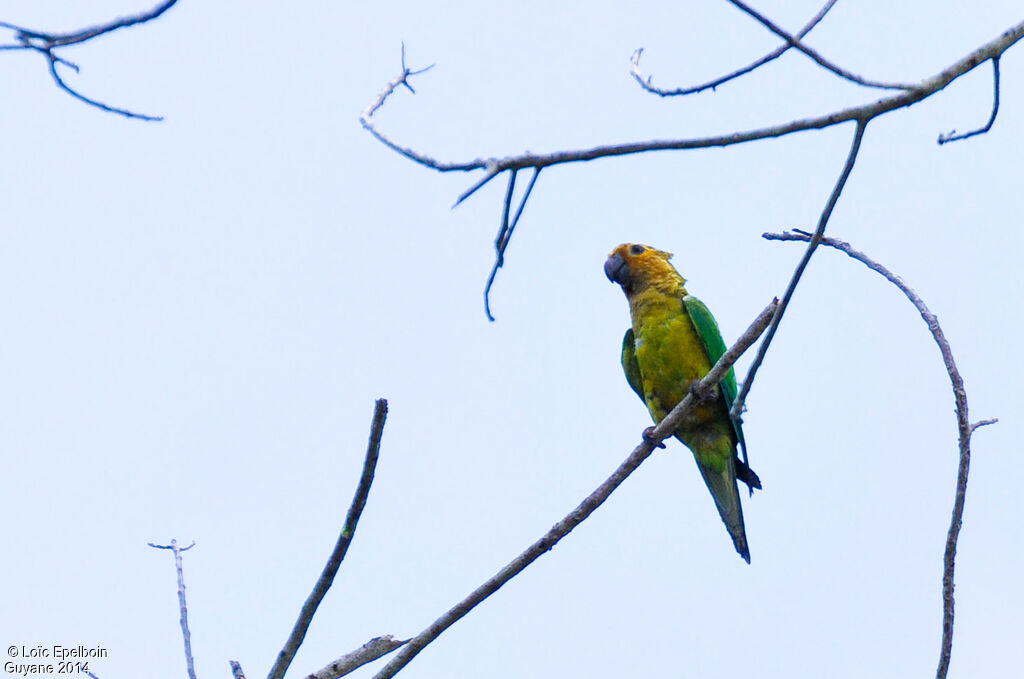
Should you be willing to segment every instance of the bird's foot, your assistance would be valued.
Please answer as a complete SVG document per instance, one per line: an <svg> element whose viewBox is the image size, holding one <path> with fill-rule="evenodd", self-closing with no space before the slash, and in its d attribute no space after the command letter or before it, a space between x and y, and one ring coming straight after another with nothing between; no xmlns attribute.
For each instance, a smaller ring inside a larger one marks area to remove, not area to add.
<svg viewBox="0 0 1024 679"><path fill-rule="evenodd" d="M646 441L651 443L657 448L666 448L665 444L661 441L655 442L653 434L655 427L653 426L648 426L642 433L642 438Z"/></svg>

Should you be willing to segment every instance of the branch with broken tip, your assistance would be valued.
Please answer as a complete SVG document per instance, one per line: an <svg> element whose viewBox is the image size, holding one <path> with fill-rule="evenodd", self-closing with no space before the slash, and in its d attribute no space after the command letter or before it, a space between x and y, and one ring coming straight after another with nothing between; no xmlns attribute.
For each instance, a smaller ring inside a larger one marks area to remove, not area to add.
<svg viewBox="0 0 1024 679"><path fill-rule="evenodd" d="M408 640L397 640L392 634L373 638L359 648L344 655L317 671L307 676L306 679L336 679L352 672L360 667L381 657L408 643Z"/></svg>

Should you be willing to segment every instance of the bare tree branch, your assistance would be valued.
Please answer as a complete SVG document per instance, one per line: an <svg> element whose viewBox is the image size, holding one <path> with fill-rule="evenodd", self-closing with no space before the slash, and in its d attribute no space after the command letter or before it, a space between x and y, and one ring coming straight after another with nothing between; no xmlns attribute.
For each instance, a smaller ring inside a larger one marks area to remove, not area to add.
<svg viewBox="0 0 1024 679"><path fill-rule="evenodd" d="M327 562L311 593L302 606L299 617L268 675L268 679L282 679L302 642L318 606L332 584L335 576L347 552L366 502L375 471L384 426L387 414L387 401L383 398L376 401L367 451L360 480L347 514L345 523L334 548Z"/></svg>
<svg viewBox="0 0 1024 679"><path fill-rule="evenodd" d="M760 346L749 371L730 410L730 415L734 421L740 421L745 401L758 370L765 356L785 311L810 259L821 240L832 212L843 190L855 163L860 147L867 121L862 120L857 123L851 147L839 177L820 216L816 230L802 258L798 264L782 297L782 301Z"/></svg>
<svg viewBox="0 0 1024 679"><path fill-rule="evenodd" d="M232 671L233 679L245 679L245 676L241 666L237 661L233 660L229 661L230 665Z"/></svg>
<svg viewBox="0 0 1024 679"><path fill-rule="evenodd" d="M977 429L986 426L994 424L998 422L998 418L987 418L971 424L970 429L972 433Z"/></svg>
<svg viewBox="0 0 1024 679"><path fill-rule="evenodd" d="M651 453L666 438L672 435L680 421L698 404L697 393L717 385L732 364L762 333L775 313L779 301L773 300L736 342L719 360L699 383L698 388L690 390L683 399L657 426L646 430L641 442L611 476L543 536L493 576L415 637L375 675L373 679L389 679L402 669L425 647L452 625L554 546L602 504L610 495Z"/></svg>
<svg viewBox="0 0 1024 679"><path fill-rule="evenodd" d="M444 162L395 142L378 130L371 119L400 84L408 87L408 78L423 71L413 71L406 66L403 52L402 72L392 80L363 113L360 119L362 126L385 145L413 161L440 172L484 170L484 175L457 199L456 206L502 172L513 172L530 167L539 170L550 166L653 151L692 149L729 146L763 139L776 138L807 130L820 129L855 120L861 133L868 122L889 112L910 106L936 93L983 62L992 60L995 64L1004 52L1024 37L1024 21L937 73L914 86L882 83L863 80L842 71L843 76L867 86L900 89L898 93L871 103L851 107L816 117L796 120L768 127L703 138L656 140L597 146L589 149L559 151L545 154L526 153L521 155L457 162ZM812 56L817 54L771 23L770 29L787 39L788 44ZM742 3L729 0L760 20L765 19ZM736 402L736 408L742 408L744 391ZM487 290L492 284L497 266L488 280ZM826 61L822 67L832 67ZM838 194L832 194L831 204ZM525 200L520 206L520 213L525 205Z"/></svg>
<svg viewBox="0 0 1024 679"><path fill-rule="evenodd" d="M480 185L502 172L530 167L541 168L562 164L655 151L680 150L729 146L764 139L776 138L803 131L821 129L851 121L868 121L892 111L911 106L936 93L983 62L999 56L1024 37L1024 21L912 88L868 104L858 105L815 117L796 120L767 127L702 138L655 140L596 146L588 149L558 151L544 154L527 153L519 155L459 162L443 162L392 141L373 126L372 117L383 105L390 94L410 76L423 71L411 71L405 68L366 109L360 119L363 126L381 142L413 161L440 172L485 170L486 174ZM480 187L475 184L469 193Z"/></svg>
<svg viewBox="0 0 1024 679"><path fill-rule="evenodd" d="M335 679L350 673L360 667L389 653L407 643L409 640L399 640L390 635L375 637L359 648L339 658L315 673L308 675L305 679Z"/></svg>
<svg viewBox="0 0 1024 679"><path fill-rule="evenodd" d="M516 171L511 172L503 210L502 221L495 243L496 257L485 287L484 295L485 301L485 312L490 322L495 320L490 309L489 294L498 270L504 264L504 253L535 185L540 173L540 168L535 168L532 176L515 214L510 223L509 214L515 182Z"/></svg>
<svg viewBox="0 0 1024 679"><path fill-rule="evenodd" d="M814 50L802 44L799 39L787 33L763 15L740 0L729 0L729 2L759 22L769 30L786 41L792 47L803 53L820 66L842 78L860 85L873 88L899 90L914 90L917 86L912 84L888 83L866 79L856 75L834 64L827 60Z"/></svg>
<svg viewBox="0 0 1024 679"><path fill-rule="evenodd" d="M959 460L956 489L952 515L945 546L943 576L943 619L940 657L936 675L937 679L945 679L948 673L952 644L954 616L954 576L957 542L962 523L970 460L970 441L973 431L979 427L995 423L998 419L992 418L971 424L969 420L967 398L963 380L956 366L949 343L945 337L935 314L931 312L917 293L898 276L865 254L852 248L849 243L834 238L819 238L820 243L839 250L861 262L887 279L903 292L919 312L938 346L952 385L954 395L958 428ZM803 231L795 230L781 234L767 233L762 236L770 240L811 241L815 237Z"/></svg>
<svg viewBox="0 0 1024 679"><path fill-rule="evenodd" d="M993 104L991 114L986 124L980 128L961 134L956 134L955 129L947 135L940 134L937 143L940 145L951 142L967 139L974 136L986 133L990 130L998 114L1000 97L1000 79L999 56L992 57L993 71Z"/></svg>
<svg viewBox="0 0 1024 679"><path fill-rule="evenodd" d="M794 45L787 42L763 57L744 67L708 82L695 86L685 88L663 89L651 85L651 76L646 76L640 71L639 64L644 48L639 48L635 50L631 58L631 74L641 87L648 92L664 97L671 96L682 96L701 92L709 89L713 90L723 84L753 71L779 57ZM829 0L825 5L794 37L798 41L807 35L825 16L837 0Z"/></svg>
<svg viewBox="0 0 1024 679"><path fill-rule="evenodd" d="M196 679L190 640L190 633L188 625L187 610L181 553L190 549L196 545L194 540L187 547L179 548L176 539L172 539L170 545L159 545L152 543L147 543L151 548L172 550L174 554L177 577L178 594L180 613L180 624L183 636L187 671L190 679Z"/></svg>
<svg viewBox="0 0 1024 679"><path fill-rule="evenodd" d="M77 73L79 69L77 65L57 55L54 50L71 45L79 44L119 29L133 26L150 21L160 16L173 6L178 0L166 0L152 9L130 16L117 18L107 23L72 32L58 33L35 31L5 22L0 22L0 27L14 31L17 44L0 45L0 50L32 50L44 55L47 60L49 72L57 86L72 96L89 105L102 110L132 118L150 121L161 121L163 116L152 116L109 105L84 95L67 84L57 70L57 64L66 65Z"/></svg>

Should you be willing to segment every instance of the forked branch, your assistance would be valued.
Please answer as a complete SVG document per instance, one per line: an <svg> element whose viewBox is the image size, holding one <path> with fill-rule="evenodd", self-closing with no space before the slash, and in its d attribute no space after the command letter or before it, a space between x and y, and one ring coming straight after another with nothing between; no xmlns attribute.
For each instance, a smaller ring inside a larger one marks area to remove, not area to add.
<svg viewBox="0 0 1024 679"><path fill-rule="evenodd" d="M143 114L110 105L84 95L69 85L58 70L58 66L66 66L78 74L79 66L59 56L55 51L61 48L85 42L114 31L148 22L160 16L176 4L177 0L166 0L150 10L133 15L118 18L106 23L76 31L61 33L36 31L5 22L0 22L0 27L14 31L16 44L0 45L0 50L29 50L42 54L47 61L49 72L56 85L70 95L83 102L98 109L127 117L149 121L161 121L163 117Z"/></svg>

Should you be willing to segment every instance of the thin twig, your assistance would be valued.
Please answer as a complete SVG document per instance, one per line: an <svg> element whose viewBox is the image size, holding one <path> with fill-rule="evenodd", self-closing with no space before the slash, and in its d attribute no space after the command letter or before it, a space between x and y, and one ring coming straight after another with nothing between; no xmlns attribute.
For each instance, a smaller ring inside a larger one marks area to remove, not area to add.
<svg viewBox="0 0 1024 679"><path fill-rule="evenodd" d="M190 549L196 545L194 540L187 547L179 548L176 539L172 539L170 545L159 545L152 543L147 543L151 548L172 550L174 555L177 578L178 594L180 614L180 624L183 636L187 671L190 679L196 679L190 640L190 634L187 615L187 610L181 553Z"/></svg>
<svg viewBox="0 0 1024 679"><path fill-rule="evenodd" d="M505 251L511 238L540 173L540 168L534 168L533 173L513 218L509 221L509 213L516 174L516 170L511 172L507 194L503 210L502 224L495 242L496 256L484 290L485 312L489 321L493 322L495 319L490 311L489 294L499 268L503 265Z"/></svg>
<svg viewBox="0 0 1024 679"><path fill-rule="evenodd" d="M232 671L233 679L245 679L245 676L241 666L237 661L233 660L229 661L230 665Z"/></svg>
<svg viewBox="0 0 1024 679"><path fill-rule="evenodd" d="M54 50L71 45L79 44L119 29L134 26L156 19L176 4L177 0L166 0L152 9L133 15L118 18L103 24L76 31L61 33L42 32L28 29L5 22L0 22L0 27L14 31L18 44L0 46L0 50L29 50L38 52L46 57L50 74L58 87L70 95L89 105L104 111L131 118L149 121L161 121L163 116L152 116L109 105L84 95L67 84L57 70L57 64L63 64L78 72L78 66L57 55Z"/></svg>
<svg viewBox="0 0 1024 679"><path fill-rule="evenodd" d="M347 514L344 525L333 550L311 593L303 604L298 618L286 642L268 675L268 679L282 679L302 642L314 615L320 603L330 587L352 540L361 514L365 506L373 479L387 413L387 401L383 398L376 401L367 451L360 480Z"/></svg>
<svg viewBox="0 0 1024 679"><path fill-rule="evenodd" d="M495 320L490 310L489 301L489 293L498 269L502 266L505 247L507 246L507 235L509 231L509 221L517 174L517 170L512 170L509 175L504 201L500 227L495 242L496 257L485 287L484 295L485 307L485 313L490 323Z"/></svg>
<svg viewBox="0 0 1024 679"><path fill-rule="evenodd" d="M821 244L834 248L861 262L884 277L902 291L920 313L938 347L951 382L954 395L958 428L959 462L955 496L951 520L944 551L942 587L943 609L942 637L939 662L936 674L937 679L946 679L951 654L954 620L954 577L957 542L962 523L970 460L970 441L973 431L979 427L998 422L996 418L985 419L973 424L969 422L967 398L963 380L956 366L950 346L934 313L930 311L918 294L898 276L865 254L852 248L849 243L833 238L821 238ZM812 235L805 232L795 231L781 234L764 233L763 238L771 240L811 241Z"/></svg>
<svg viewBox="0 0 1024 679"><path fill-rule="evenodd" d="M375 637L359 648L339 658L318 671L308 675L305 679L336 679L350 673L356 669L385 655L406 644L409 640L399 640L390 635Z"/></svg>
<svg viewBox="0 0 1024 679"><path fill-rule="evenodd" d="M663 97L674 96L681 96L698 93L709 89L714 90L719 86L729 81L740 77L776 59L794 46L787 42L766 55L746 66L728 74L702 84L685 88L663 89L652 85L650 76L644 76L639 67L639 62L644 49L639 47L631 56L631 74L643 89L649 92ZM802 28L794 36L796 40L802 39L822 20L837 0L828 0L824 7Z"/></svg>
<svg viewBox="0 0 1024 679"><path fill-rule="evenodd" d="M672 435L677 425L697 404L697 397L689 390L685 397L657 426L652 429L613 474L571 512L554 525L548 532L478 588L436 620L413 639L375 675L373 679L389 679L405 666L427 645L543 554L550 550L603 503L610 495L651 453L662 440ZM779 302L773 300L736 342L719 360L701 381L703 388L710 388L718 383L738 357L757 339L767 326Z"/></svg>
<svg viewBox="0 0 1024 679"><path fill-rule="evenodd" d="M939 134L937 142L940 145L951 142L967 139L974 136L986 133L990 130L996 119L999 110L1000 94L1000 79L999 56L992 57L993 71L993 103L990 117L985 125L969 132L961 134L957 134L955 130L946 135Z"/></svg>
<svg viewBox="0 0 1024 679"><path fill-rule="evenodd" d="M492 164L483 177L472 185L460 195L452 206L452 210L459 205L475 193L489 182L501 172L496 165ZM482 167L488 167L485 163ZM468 168L471 169L480 169L478 168Z"/></svg>
<svg viewBox="0 0 1024 679"><path fill-rule="evenodd" d="M986 426L994 424L998 422L998 418L987 418L971 424L970 429L972 433L977 429Z"/></svg>
<svg viewBox="0 0 1024 679"><path fill-rule="evenodd" d="M729 0L729 2L756 20L769 30L786 41L790 45L810 58L823 68L844 79L866 87L881 89L902 90L907 91L915 89L917 85L898 83L889 83L865 79L834 64L823 57L819 53L803 44L796 37L791 35L775 24L762 14L739 0Z"/></svg>
<svg viewBox="0 0 1024 679"><path fill-rule="evenodd" d="M163 120L163 116L154 116L143 114L112 106L91 98L87 97L69 86L59 74L56 68L58 61L63 61L56 58L52 53L46 52L49 59L49 69L51 76L60 89L61 89L73 97L89 105L104 111L121 115L126 117L139 119L147 121L159 121Z"/></svg>
<svg viewBox="0 0 1024 679"><path fill-rule="evenodd" d="M730 415L734 421L740 421L746 399L758 370L764 358L784 313L808 263L823 235L829 219L855 163L867 123L867 120L858 120L849 152L840 175L819 218L818 225L801 260L797 266L783 295L781 303L761 344L730 411Z"/></svg>

